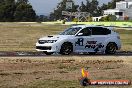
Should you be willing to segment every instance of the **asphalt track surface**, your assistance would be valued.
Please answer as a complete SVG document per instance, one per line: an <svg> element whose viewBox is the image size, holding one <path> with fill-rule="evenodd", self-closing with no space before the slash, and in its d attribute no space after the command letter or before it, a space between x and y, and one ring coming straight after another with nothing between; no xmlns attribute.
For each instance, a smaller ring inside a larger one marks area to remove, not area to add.
<svg viewBox="0 0 132 88"><path fill-rule="evenodd" d="M19 52L19 51L16 51L16 52L2 52L2 51L0 52L0 57L46 57L47 55L44 54L43 52ZM85 54L78 54L78 53L75 53L71 55L68 55L68 56L132 56L132 51L118 51L116 54L113 55L106 55L106 54L97 53L96 55L90 55L88 53L87 54L85 53ZM54 54L50 56L59 56L60 58L61 56L65 56L66 55ZM67 56L67 55L66 56Z"/></svg>

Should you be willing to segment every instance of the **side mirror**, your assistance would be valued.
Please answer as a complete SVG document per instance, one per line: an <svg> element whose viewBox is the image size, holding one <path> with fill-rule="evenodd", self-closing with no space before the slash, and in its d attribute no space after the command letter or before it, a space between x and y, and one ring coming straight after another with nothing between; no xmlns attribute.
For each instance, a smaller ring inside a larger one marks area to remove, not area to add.
<svg viewBox="0 0 132 88"><path fill-rule="evenodd" d="M83 34L84 33L79 33L78 36L82 36Z"/></svg>

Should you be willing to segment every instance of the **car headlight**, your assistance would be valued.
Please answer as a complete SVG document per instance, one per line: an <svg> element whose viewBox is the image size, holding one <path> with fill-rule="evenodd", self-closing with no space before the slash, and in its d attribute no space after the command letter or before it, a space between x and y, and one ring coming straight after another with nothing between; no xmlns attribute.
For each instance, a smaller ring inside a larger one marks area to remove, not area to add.
<svg viewBox="0 0 132 88"><path fill-rule="evenodd" d="M58 40L39 40L38 43L41 44L50 43L54 43Z"/></svg>

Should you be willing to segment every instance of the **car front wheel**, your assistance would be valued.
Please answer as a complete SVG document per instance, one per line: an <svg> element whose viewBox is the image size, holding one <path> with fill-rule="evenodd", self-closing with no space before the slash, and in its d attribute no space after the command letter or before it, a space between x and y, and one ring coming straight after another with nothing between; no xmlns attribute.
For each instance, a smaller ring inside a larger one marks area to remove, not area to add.
<svg viewBox="0 0 132 88"><path fill-rule="evenodd" d="M61 48L60 53L60 54L64 55L68 55L72 53L73 51L73 47L71 43L64 43Z"/></svg>

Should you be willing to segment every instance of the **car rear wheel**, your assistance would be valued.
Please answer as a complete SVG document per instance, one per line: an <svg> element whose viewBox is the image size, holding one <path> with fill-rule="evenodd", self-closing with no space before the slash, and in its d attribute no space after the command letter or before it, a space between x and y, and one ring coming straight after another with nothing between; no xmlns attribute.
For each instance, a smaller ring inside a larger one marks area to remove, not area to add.
<svg viewBox="0 0 132 88"><path fill-rule="evenodd" d="M117 49L117 47L115 43L109 43L106 48L105 53L108 54L115 54Z"/></svg>
<svg viewBox="0 0 132 88"><path fill-rule="evenodd" d="M60 54L64 55L68 55L72 53L73 51L73 47L71 43L64 43L61 48L60 53Z"/></svg>
<svg viewBox="0 0 132 88"><path fill-rule="evenodd" d="M47 55L52 55L54 53L52 52L43 52Z"/></svg>

